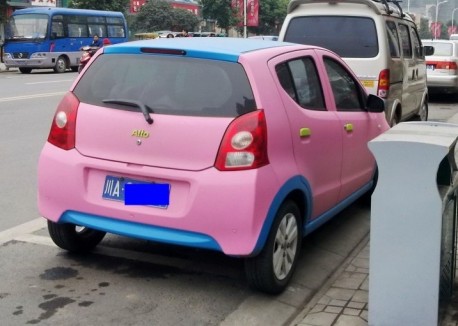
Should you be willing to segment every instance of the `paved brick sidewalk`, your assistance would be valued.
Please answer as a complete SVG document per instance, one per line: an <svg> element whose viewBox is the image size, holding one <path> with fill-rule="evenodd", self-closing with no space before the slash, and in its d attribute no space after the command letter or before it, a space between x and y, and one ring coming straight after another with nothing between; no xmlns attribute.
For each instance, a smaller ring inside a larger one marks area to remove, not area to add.
<svg viewBox="0 0 458 326"><path fill-rule="evenodd" d="M369 260L369 237L360 246L356 255L348 259L330 280L326 286L317 294L305 308L302 314L294 321L292 325L303 326L368 326L368 320ZM458 284L456 282L454 296L443 314L441 326L458 326Z"/></svg>

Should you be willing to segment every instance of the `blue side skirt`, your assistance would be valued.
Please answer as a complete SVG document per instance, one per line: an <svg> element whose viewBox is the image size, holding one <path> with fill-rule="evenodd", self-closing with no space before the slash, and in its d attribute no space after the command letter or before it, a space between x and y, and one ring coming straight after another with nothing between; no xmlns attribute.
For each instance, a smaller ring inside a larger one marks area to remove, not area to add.
<svg viewBox="0 0 458 326"><path fill-rule="evenodd" d="M177 245L193 247L221 251L222 250L218 243L210 236L198 233L160 227L120 220L73 211L66 211L60 218L59 223L69 223L94 229L124 236Z"/></svg>

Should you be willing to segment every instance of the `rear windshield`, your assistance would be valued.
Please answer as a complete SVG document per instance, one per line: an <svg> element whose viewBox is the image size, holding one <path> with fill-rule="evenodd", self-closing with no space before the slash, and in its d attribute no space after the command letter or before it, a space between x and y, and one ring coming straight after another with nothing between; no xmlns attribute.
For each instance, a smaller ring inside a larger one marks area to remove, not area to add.
<svg viewBox="0 0 458 326"><path fill-rule="evenodd" d="M166 56L130 54L105 54L98 57L80 80L74 91L79 100L85 103L118 109L131 110L140 110L135 107L104 103L104 101L111 100L137 101L149 107L154 113L161 114L196 116L235 117L256 109L253 94L248 80L244 70L240 64L213 60Z"/></svg>
<svg viewBox="0 0 458 326"><path fill-rule="evenodd" d="M422 41L423 45L426 46L433 46L434 48L434 56L452 56L453 54L453 46L451 43L447 43L433 42Z"/></svg>
<svg viewBox="0 0 458 326"><path fill-rule="evenodd" d="M285 34L284 41L303 44L307 44L319 46L329 49L333 51L342 57L349 58L371 58L377 56L379 51L375 23L371 18L361 17L331 16L308 16L292 18Z"/></svg>

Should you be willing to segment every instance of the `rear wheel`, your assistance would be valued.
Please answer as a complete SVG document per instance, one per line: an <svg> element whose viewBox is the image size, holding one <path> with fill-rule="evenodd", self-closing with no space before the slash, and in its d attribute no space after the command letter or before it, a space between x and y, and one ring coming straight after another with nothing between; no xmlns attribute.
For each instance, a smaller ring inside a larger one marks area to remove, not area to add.
<svg viewBox="0 0 458 326"><path fill-rule="evenodd" d="M55 64L54 71L58 73L64 73L66 71L67 67L66 61L64 57L62 57L62 56L58 58Z"/></svg>
<svg viewBox="0 0 458 326"><path fill-rule="evenodd" d="M31 73L32 69L30 68L19 68L19 71L24 74L28 74Z"/></svg>
<svg viewBox="0 0 458 326"><path fill-rule="evenodd" d="M399 118L397 114L395 114L390 122L390 127L392 127L396 126L399 122Z"/></svg>
<svg viewBox="0 0 458 326"><path fill-rule="evenodd" d="M88 252L99 244L105 236L106 232L99 231L84 227L81 227L73 224L65 223L60 224L48 220L48 230L51 238L56 245L63 249L74 252Z"/></svg>
<svg viewBox="0 0 458 326"><path fill-rule="evenodd" d="M423 121L427 121L428 117L428 104L426 100L425 100L420 108L418 113L415 118L416 118L415 120Z"/></svg>
<svg viewBox="0 0 458 326"><path fill-rule="evenodd" d="M273 294L277 294L283 291L289 283L296 266L300 250L302 238L301 231L301 223L300 210L294 202L290 201L286 201L280 208L277 213L265 246L258 256L246 259L245 264L245 270L248 281L251 287L264 292Z"/></svg>

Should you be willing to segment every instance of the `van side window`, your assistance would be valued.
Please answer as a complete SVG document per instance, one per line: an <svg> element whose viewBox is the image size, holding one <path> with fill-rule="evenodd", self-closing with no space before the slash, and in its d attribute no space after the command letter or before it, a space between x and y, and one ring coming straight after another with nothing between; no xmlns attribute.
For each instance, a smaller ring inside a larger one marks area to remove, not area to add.
<svg viewBox="0 0 458 326"><path fill-rule="evenodd" d="M390 50L390 54L392 58L399 58L400 56L399 43L399 38L395 22L391 21L387 21L386 23L387 31L387 38Z"/></svg>
<svg viewBox="0 0 458 326"><path fill-rule="evenodd" d="M411 58L412 56L412 48L410 36L409 28L408 26L403 24L399 24L399 29L401 41L402 49L402 53L405 59L406 58Z"/></svg>
<svg viewBox="0 0 458 326"><path fill-rule="evenodd" d="M417 58L422 58L424 57L421 50L421 42L416 29L412 28L411 31L411 35L413 43L414 51L414 56Z"/></svg>
<svg viewBox="0 0 458 326"><path fill-rule="evenodd" d="M325 66L334 96L337 111L363 111L364 107L362 99L361 89L358 82L357 83L344 67L334 60L330 58L324 58Z"/></svg>
<svg viewBox="0 0 458 326"><path fill-rule="evenodd" d="M301 107L312 110L325 110L323 94L319 77L313 59L309 57L290 61L279 65L275 68L281 85L294 101L295 100Z"/></svg>

